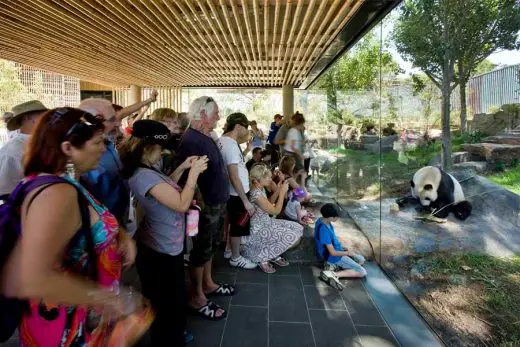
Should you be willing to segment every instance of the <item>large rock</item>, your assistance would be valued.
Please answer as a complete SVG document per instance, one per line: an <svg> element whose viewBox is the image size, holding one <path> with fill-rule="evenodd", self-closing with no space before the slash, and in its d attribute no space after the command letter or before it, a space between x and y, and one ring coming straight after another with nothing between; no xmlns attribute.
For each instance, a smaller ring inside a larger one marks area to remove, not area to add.
<svg viewBox="0 0 520 347"><path fill-rule="evenodd" d="M520 158L520 145L495 144L493 143L482 143L478 144L465 144L461 145L461 149L484 159L489 162L498 162L507 163Z"/></svg>
<svg viewBox="0 0 520 347"><path fill-rule="evenodd" d="M380 140L372 144L364 146L366 150L367 150L371 153L376 154L380 152L380 151L385 152L389 152L393 150L394 146L394 142L398 140L399 136L397 135L392 135L390 136L382 137Z"/></svg>
<svg viewBox="0 0 520 347"><path fill-rule="evenodd" d="M505 129L512 129L520 125L520 114L518 105L502 105L501 110L493 114L475 114L471 126L472 130L476 130L480 131L489 135L495 135L501 132Z"/></svg>
<svg viewBox="0 0 520 347"><path fill-rule="evenodd" d="M455 169L469 169L474 171L479 174L487 172L490 168L488 163L484 161L469 161L465 162L462 162L454 164L453 167Z"/></svg>
<svg viewBox="0 0 520 347"><path fill-rule="evenodd" d="M488 143L504 144L513 145L520 145L520 135L516 136L513 134L509 135L501 135L491 136L483 139L483 142Z"/></svg>
<svg viewBox="0 0 520 347"><path fill-rule="evenodd" d="M360 136L361 141L364 145L368 145L376 143L379 139L379 136L377 135L369 135L363 134L365 135L361 135L361 138Z"/></svg>
<svg viewBox="0 0 520 347"><path fill-rule="evenodd" d="M520 196L501 187L480 176L455 172L454 176L460 180L466 197L473 205L472 215L465 221L457 220L451 213L445 223L429 223L413 219L418 213L413 205L407 205L395 214L390 213L390 206L396 201L392 199L382 199L382 201L362 201L349 204L345 208L353 219L358 227L365 233L372 243L377 254L380 239L382 244L381 253L386 257L393 257L409 254L413 255L440 251L445 252L470 252L500 257L520 254Z"/></svg>

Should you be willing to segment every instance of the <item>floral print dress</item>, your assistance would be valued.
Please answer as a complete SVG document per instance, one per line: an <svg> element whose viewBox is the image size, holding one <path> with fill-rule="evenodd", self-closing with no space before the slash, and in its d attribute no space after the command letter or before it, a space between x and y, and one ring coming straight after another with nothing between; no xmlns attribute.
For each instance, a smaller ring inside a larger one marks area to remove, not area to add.
<svg viewBox="0 0 520 347"><path fill-rule="evenodd" d="M261 209L256 202L259 197L267 198L264 189L256 189L250 190L250 202L255 206L256 210L255 214L251 217L250 236L245 237L245 244L243 245L242 254L247 258L255 262L264 262L275 259L294 245L303 236L303 226L296 222L285 220L271 218L268 213Z"/></svg>

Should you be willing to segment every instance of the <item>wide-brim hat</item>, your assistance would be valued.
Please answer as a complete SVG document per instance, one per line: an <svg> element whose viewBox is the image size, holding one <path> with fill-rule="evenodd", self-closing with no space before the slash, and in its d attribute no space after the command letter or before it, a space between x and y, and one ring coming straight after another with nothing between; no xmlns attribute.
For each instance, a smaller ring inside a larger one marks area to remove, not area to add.
<svg viewBox="0 0 520 347"><path fill-rule="evenodd" d="M13 116L7 123L7 130L12 131L18 130L22 124L23 116L32 113L43 112L48 111L48 108L43 105L40 101L36 100L31 100L15 106L12 109Z"/></svg>

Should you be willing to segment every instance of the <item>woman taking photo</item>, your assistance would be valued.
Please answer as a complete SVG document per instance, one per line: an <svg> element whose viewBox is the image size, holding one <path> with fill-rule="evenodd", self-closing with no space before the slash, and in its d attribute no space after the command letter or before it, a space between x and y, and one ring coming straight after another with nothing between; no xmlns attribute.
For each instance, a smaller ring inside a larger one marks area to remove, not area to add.
<svg viewBox="0 0 520 347"><path fill-rule="evenodd" d="M60 108L47 111L41 118L31 138L25 160L25 180L21 183L50 181L34 189L25 196L20 210L21 234L2 271L1 291L6 297L29 298L28 311L24 313L19 329L21 346L100 346L114 330L105 318L108 312L115 318L130 313L125 311L131 306L138 309L143 304L141 296L119 287L122 265L132 265L135 257L135 245L119 228L117 220L106 208L98 203L77 181L81 174L96 168L104 148L103 121L86 112L72 108Z"/></svg>
<svg viewBox="0 0 520 347"><path fill-rule="evenodd" d="M185 213L191 205L198 176L207 169L207 157L190 157L169 177L157 169L156 165L160 160L163 149L170 137L170 130L162 123L151 120L142 120L134 123L132 135L120 146L120 155L123 166L123 175L128 178L130 187L144 212L144 218L137 230L138 254L136 263L144 294L149 299L156 312L156 318L151 328L152 346L184 346L185 340L187 295L185 289L183 250L185 230ZM188 179L183 190L175 183L183 171L189 169Z"/></svg>

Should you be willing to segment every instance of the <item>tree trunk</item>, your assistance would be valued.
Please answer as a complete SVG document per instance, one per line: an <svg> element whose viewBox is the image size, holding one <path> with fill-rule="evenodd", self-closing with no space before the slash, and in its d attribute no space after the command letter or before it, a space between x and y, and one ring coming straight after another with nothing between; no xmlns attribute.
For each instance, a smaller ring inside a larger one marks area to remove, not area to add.
<svg viewBox="0 0 520 347"><path fill-rule="evenodd" d="M461 134L465 134L467 131L467 114L466 91L466 80L464 79L464 75L462 71L459 71L459 77L460 107L460 126Z"/></svg>
<svg viewBox="0 0 520 347"><path fill-rule="evenodd" d="M329 116L329 121L332 120L335 122L337 126L336 128L338 145L340 142L341 144L341 132L343 124L342 125L340 117L338 117L337 112L337 98L336 89L334 88L327 88L327 112ZM331 118L332 115L332 119Z"/></svg>
<svg viewBox="0 0 520 347"><path fill-rule="evenodd" d="M451 150L451 140L450 117L450 90L450 86L449 81L445 81L447 82L443 82L442 99L441 121L442 131L442 138L441 161L442 169L447 171L451 170L452 165Z"/></svg>
<svg viewBox="0 0 520 347"><path fill-rule="evenodd" d="M447 46L444 54L443 69L443 75L441 88L442 96L442 105L441 116L442 136L441 165L443 170L450 171L452 167L452 162L451 151L452 153L451 142L450 115L450 107L451 83L454 76L454 65L452 61L452 52L449 44L450 40L450 35L448 19L448 3L444 2L445 15L443 19L444 21L443 36L444 42Z"/></svg>

